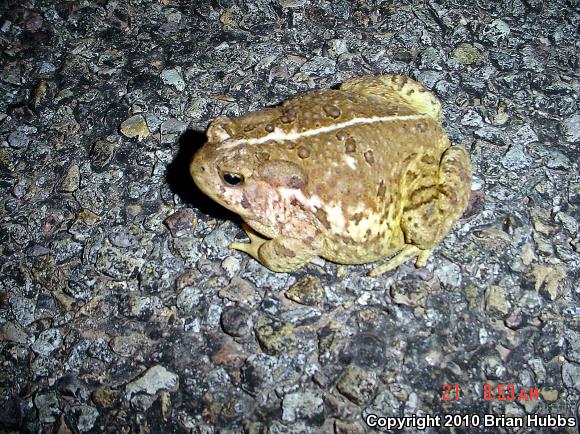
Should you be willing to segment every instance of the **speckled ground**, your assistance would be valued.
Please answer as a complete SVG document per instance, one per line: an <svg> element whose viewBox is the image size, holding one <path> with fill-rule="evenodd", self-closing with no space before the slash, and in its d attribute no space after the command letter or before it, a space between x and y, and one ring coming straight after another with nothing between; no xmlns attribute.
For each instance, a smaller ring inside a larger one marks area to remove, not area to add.
<svg viewBox="0 0 580 434"><path fill-rule="evenodd" d="M402 2L323 0L178 1L110 0L76 1L6 0L0 6L0 208L0 432L360 433L377 431L365 423L366 416L441 416L441 425L423 432L508 432L482 423L485 415L506 416L500 420L517 421L529 414L577 418L580 395L580 221L578 40L579 12L577 0L430 1ZM399 72L419 79L443 100L449 137L469 149L475 170L470 208L423 270L405 266L379 278L366 277L367 267L315 262L296 274L273 274L243 254L226 249L229 242L242 236L237 219L198 194L186 171L193 150L204 142L204 129L215 115L235 115L274 104L307 89L333 86L355 75ZM479 415L479 428L443 428L445 414ZM578 432L576 427L534 427L509 432ZM497 388L503 383L508 392L503 400Z"/></svg>

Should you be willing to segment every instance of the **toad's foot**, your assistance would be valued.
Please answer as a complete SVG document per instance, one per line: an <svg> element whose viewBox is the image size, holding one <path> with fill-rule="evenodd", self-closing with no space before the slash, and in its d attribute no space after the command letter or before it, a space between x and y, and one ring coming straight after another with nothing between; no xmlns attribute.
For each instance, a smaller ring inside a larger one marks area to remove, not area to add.
<svg viewBox="0 0 580 434"><path fill-rule="evenodd" d="M309 261L320 254L322 247L322 242L318 237L308 241L291 238L277 238L269 240L263 238L250 227L244 223L243 228L247 235L250 239L250 243L233 242L229 247L247 253L262 264L262 265L275 272L289 272L294 271L300 268Z"/></svg>
<svg viewBox="0 0 580 434"><path fill-rule="evenodd" d="M367 274L370 276L378 276L396 268L402 264L413 258L417 258L415 264L417 268L425 266L427 261L433 250L423 250L413 245L406 245L398 254L386 262L376 267Z"/></svg>
<svg viewBox="0 0 580 434"><path fill-rule="evenodd" d="M248 254L257 260L261 262L259 255L259 250L262 245L269 240L263 238L253 230L250 226L243 222L242 228L250 240L250 243L238 242L232 242L228 247L231 249L239 250Z"/></svg>

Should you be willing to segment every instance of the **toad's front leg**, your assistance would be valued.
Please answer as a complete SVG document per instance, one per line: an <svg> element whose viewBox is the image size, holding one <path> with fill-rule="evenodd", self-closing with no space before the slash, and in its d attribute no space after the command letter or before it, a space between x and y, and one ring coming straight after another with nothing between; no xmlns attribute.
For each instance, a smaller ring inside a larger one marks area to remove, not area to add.
<svg viewBox="0 0 580 434"><path fill-rule="evenodd" d="M246 243L234 242L229 245L230 248L242 251L250 255L266 267L275 272L289 272L297 270L310 260L320 255L322 251L322 241L317 238L301 240L293 238L276 238L269 240L263 238L247 225L244 223L243 228L250 239L250 243Z"/></svg>

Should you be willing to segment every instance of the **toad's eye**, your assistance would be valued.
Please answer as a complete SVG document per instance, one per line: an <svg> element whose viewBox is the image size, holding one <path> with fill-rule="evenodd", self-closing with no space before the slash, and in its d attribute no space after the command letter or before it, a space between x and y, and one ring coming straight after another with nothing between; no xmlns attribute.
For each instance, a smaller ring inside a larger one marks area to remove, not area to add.
<svg viewBox="0 0 580 434"><path fill-rule="evenodd" d="M233 186L243 184L244 179L242 175L241 174L226 172L222 174L222 176L223 180L228 184Z"/></svg>

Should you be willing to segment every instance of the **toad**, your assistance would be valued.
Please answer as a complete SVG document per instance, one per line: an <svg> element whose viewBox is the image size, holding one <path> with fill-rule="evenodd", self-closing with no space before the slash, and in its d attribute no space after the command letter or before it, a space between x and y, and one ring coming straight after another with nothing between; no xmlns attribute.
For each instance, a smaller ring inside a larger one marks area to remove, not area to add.
<svg viewBox="0 0 580 434"><path fill-rule="evenodd" d="M462 214L466 206L471 188L471 163L467 152L461 146L452 146L441 124L442 108L438 99L421 84L407 77L395 75L357 77L349 80L336 89L316 90L291 98L277 107L249 113L236 118L218 117L209 124L206 144L196 152L190 166L191 175L201 191L223 206L240 215L250 243L234 242L230 247L247 253L274 272L295 271L316 256L341 264L361 264L393 256L368 274L380 275L413 258L417 267L424 266L434 249Z"/></svg>

